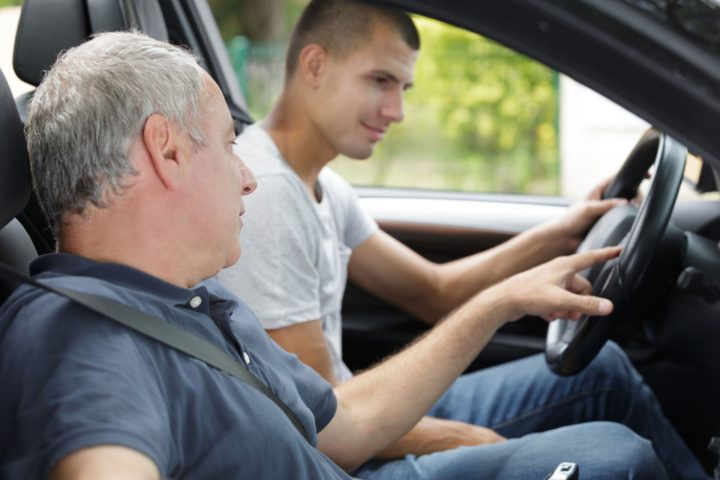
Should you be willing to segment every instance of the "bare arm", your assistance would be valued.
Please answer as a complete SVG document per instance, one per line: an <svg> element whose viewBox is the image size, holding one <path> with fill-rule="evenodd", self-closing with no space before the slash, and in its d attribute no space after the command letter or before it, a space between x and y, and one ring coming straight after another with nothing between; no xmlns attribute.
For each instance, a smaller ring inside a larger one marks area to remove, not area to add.
<svg viewBox="0 0 720 480"><path fill-rule="evenodd" d="M160 474L156 464L147 456L135 450L125 447L110 445L81 449L63 458L52 471L49 476L50 480L160 480Z"/></svg>
<svg viewBox="0 0 720 480"><path fill-rule="evenodd" d="M424 417L410 432L378 454L377 458L400 458L407 454L421 455L454 448L464 445L475 445L502 441L504 438L489 429L454 421ZM314 369L335 387L338 380L334 377L330 355L320 320L314 320L279 329L268 330L268 334L285 350L298 355L299 359Z"/></svg>
<svg viewBox="0 0 720 480"><path fill-rule="evenodd" d="M445 320L412 346L378 366L335 388L339 408L332 422L319 434L319 448L343 468L352 469L374 456L411 429L470 362L479 353L499 327L526 314L548 317L557 312L569 312L572 317L578 312L596 315L607 315L613 307L609 301L589 296L590 284L575 274L590 265L617 256L619 248L609 248L557 259L511 278L474 296ZM441 351L452 351L454 355L436 355Z"/></svg>
<svg viewBox="0 0 720 480"><path fill-rule="evenodd" d="M540 264L558 256L570 253L576 249L582 236L596 218L618 204L617 200L598 201L590 200L572 207L564 217L529 230L494 248L454 261L443 264L436 264L427 260L387 234L379 231L354 250L349 265L349 277L363 288L409 312L426 323L433 324L474 294L511 276Z"/></svg>

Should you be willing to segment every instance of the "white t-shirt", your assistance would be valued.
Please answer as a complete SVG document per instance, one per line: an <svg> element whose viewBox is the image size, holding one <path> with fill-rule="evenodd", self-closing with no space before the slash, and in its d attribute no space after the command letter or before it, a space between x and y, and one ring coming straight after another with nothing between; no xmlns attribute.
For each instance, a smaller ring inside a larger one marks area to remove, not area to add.
<svg viewBox="0 0 720 480"><path fill-rule="evenodd" d="M257 123L246 129L238 138L235 151L254 173L258 184L257 190L245 198L246 211L241 236L241 258L235 265L220 272L218 279L248 304L265 329L276 329L320 318L331 355L335 377L340 381L346 381L352 374L342 361L341 330L341 307L347 275L347 267L352 250L372 235L379 226L359 205L356 193L351 185L327 167L319 174L317 189L322 201L317 202L308 193L299 177L285 161L268 133Z"/></svg>

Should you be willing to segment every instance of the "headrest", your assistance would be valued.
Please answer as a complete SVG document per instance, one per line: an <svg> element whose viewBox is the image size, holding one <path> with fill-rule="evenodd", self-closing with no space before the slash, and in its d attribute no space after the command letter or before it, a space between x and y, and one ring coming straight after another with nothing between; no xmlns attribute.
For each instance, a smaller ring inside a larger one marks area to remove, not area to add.
<svg viewBox="0 0 720 480"><path fill-rule="evenodd" d="M27 203L30 195L31 185L28 156L22 127L11 91L4 76L0 70L0 229L21 212Z"/></svg>
<svg viewBox="0 0 720 480"><path fill-rule="evenodd" d="M135 29L159 40L168 41L168 34L161 8L156 0L24 0L16 35L13 61L16 75L25 82L37 86L41 81L45 72L53 65L59 53L80 44L93 34L105 31L113 31Z"/></svg>

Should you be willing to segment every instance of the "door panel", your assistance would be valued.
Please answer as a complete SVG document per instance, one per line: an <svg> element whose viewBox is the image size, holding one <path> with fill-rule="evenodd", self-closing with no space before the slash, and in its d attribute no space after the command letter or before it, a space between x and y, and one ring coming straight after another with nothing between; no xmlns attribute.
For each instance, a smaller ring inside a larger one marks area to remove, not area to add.
<svg viewBox="0 0 720 480"><path fill-rule="evenodd" d="M438 262L445 262L494 247L520 232L562 214L567 206L566 202L556 199L494 195L478 195L426 192L371 189L361 189L361 203L378 222L382 229L425 257ZM349 282L343 304L343 355L352 370L365 368L399 349L425 331L427 327L408 314L367 293ZM493 365L538 352L544 348L545 322L536 318L526 318L504 327L471 366L470 370Z"/></svg>

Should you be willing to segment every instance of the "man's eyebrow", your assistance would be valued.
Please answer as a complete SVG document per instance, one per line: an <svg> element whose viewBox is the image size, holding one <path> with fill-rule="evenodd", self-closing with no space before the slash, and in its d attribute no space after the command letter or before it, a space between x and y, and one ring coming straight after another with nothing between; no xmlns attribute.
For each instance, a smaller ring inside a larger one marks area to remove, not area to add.
<svg viewBox="0 0 720 480"><path fill-rule="evenodd" d="M374 76L375 75L381 75L386 77L390 80L398 84L403 84L397 76L390 72L386 70L377 70L372 72ZM406 91L412 88L415 85L411 82L410 82L403 85L403 90Z"/></svg>

